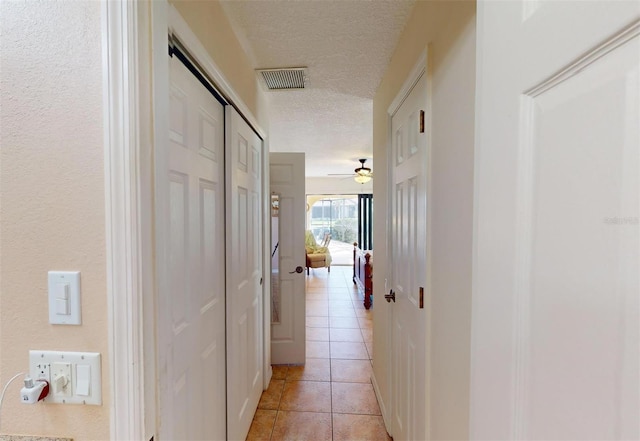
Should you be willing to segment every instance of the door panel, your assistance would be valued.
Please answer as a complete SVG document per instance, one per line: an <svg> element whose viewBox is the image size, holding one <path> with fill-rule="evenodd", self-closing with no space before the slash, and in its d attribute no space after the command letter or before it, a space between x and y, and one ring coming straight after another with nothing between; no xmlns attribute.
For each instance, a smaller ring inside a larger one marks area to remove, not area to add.
<svg viewBox="0 0 640 441"><path fill-rule="evenodd" d="M231 263L227 268L228 295L227 300L227 370L228 410L228 440L246 439L262 390L263 382L263 304L262 281L263 274L262 251L262 236L263 212L261 208L262 194L262 141L230 105L226 107L227 166L227 224L233 226L230 230L230 245L227 249L227 261Z"/></svg>
<svg viewBox="0 0 640 441"><path fill-rule="evenodd" d="M170 101L169 152L157 152L159 164L167 164L157 170L157 261L158 269L159 397L160 417L159 438L192 440L205 439L224 439L226 435L225 368L225 314L223 192L224 122L222 106L198 81L178 59L170 58Z"/></svg>
<svg viewBox="0 0 640 441"><path fill-rule="evenodd" d="M280 308L276 321L272 321L271 351L273 364L304 364L306 359L305 348L306 339L305 316L305 274L294 272L297 266L305 267L304 235L305 215L305 153L270 153L270 181L271 193L279 195L278 221L279 259L278 265L279 271L279 295L277 292L276 307Z"/></svg>
<svg viewBox="0 0 640 441"><path fill-rule="evenodd" d="M581 73L531 99L533 130L538 134L529 140L531 180L531 248L522 251L531 254L531 264L526 270L531 274L530 302L530 412L532 437L548 437L556 429L547 430L545 422L552 421L561 409L568 409L572 419L585 421L576 433L599 433L601 438L613 437L614 433L601 432L602 420L614 421L618 391L617 377L619 366L617 352L623 348L625 295L626 288L638 288L637 279L624 280L624 271L631 269L620 254L632 257L638 241L630 233L603 230L602 222L608 213L627 212L638 213L637 200L627 204L622 200L638 189L638 173L624 164L637 164L640 158L630 142L624 143L628 115L639 121L638 106L631 112L618 104L626 102L628 75L634 75L633 57L639 57L640 45L636 43L621 48L592 64ZM552 394L557 395L551 404L544 401ZM594 364L590 359L596 353L600 361ZM577 375L570 366L581 366ZM559 396L555 392L561 387L564 393ZM571 164L571 173L567 173L566 164ZM600 415L595 421L590 415ZM564 354L561 361L556 354Z"/></svg>
<svg viewBox="0 0 640 441"><path fill-rule="evenodd" d="M542 3L534 9L525 2L511 2L508 8L497 9L488 1L479 9L482 57L493 60L520 57L522 63L487 62L480 59L478 113L482 118L476 167L476 247L473 318L471 434L475 439L638 439L640 435L640 368L640 323L638 313L640 250L639 220L640 180L640 5L636 2ZM570 21L572 32L557 32Z"/></svg>
<svg viewBox="0 0 640 441"><path fill-rule="evenodd" d="M422 440L428 438L428 349L429 335L428 312L429 308L427 278L427 203L428 140L426 132L420 133L420 112L427 108L427 78L424 73L391 119L392 147L391 155L393 159L390 172L393 187L390 224L392 241L391 286L395 293L396 302L392 306L392 357L393 361L392 388L392 435L395 440ZM424 290L424 309L420 304L420 289Z"/></svg>

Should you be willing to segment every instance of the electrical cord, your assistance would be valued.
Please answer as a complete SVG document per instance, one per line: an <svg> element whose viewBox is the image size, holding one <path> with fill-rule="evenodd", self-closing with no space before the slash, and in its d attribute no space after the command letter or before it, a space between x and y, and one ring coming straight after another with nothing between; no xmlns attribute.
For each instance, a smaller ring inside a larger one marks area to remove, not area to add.
<svg viewBox="0 0 640 441"><path fill-rule="evenodd" d="M11 383L16 379L24 374L23 372L20 372L10 379L6 384L3 389L1 394L0 395L0 428L2 427L1 424L1 414L2 406L4 398L6 391Z"/></svg>

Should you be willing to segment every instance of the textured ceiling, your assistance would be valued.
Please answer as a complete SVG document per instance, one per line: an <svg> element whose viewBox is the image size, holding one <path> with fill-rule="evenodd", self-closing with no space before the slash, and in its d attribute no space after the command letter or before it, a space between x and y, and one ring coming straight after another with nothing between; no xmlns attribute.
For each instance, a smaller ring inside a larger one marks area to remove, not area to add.
<svg viewBox="0 0 640 441"><path fill-rule="evenodd" d="M271 151L306 153L306 176L326 176L330 173L351 173L359 164L357 158L372 158L372 99L414 4L414 0L314 0L264 0L258 1L236 0L222 2L226 13L239 39L255 68L266 68L308 66L307 88L303 90L267 92L269 101L269 131Z"/></svg>

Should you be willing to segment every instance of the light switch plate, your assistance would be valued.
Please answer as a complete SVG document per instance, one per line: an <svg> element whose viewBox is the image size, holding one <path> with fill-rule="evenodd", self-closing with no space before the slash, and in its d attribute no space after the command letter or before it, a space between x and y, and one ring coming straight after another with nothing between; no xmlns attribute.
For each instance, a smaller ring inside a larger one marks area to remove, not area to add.
<svg viewBox="0 0 640 441"><path fill-rule="evenodd" d="M47 380L51 387L49 395L44 399L44 403L101 405L101 354L92 352L74 352L29 350L29 359L30 375L34 380L41 379ZM56 393L55 388L52 383L62 372L65 376L70 374L70 381L67 390L62 393Z"/></svg>
<svg viewBox="0 0 640 441"><path fill-rule="evenodd" d="M82 323L81 318L81 302L80 275L80 271L48 271L48 292L49 314L49 320L50 324L79 325ZM63 313L68 311L68 314Z"/></svg>

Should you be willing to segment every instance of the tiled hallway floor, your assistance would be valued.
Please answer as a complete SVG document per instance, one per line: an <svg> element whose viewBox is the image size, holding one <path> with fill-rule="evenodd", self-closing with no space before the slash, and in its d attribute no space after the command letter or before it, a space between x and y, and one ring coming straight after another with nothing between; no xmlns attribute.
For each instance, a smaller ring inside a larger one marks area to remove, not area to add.
<svg viewBox="0 0 640 441"><path fill-rule="evenodd" d="M332 267L329 274L325 268L312 269L307 279L306 312L306 335L307 341L305 366L274 366L272 379L268 389L263 393L248 436L247 441L278 441L285 440L306 441L365 441L389 440L370 379L372 366L372 312L365 309L351 279L352 267Z"/></svg>

